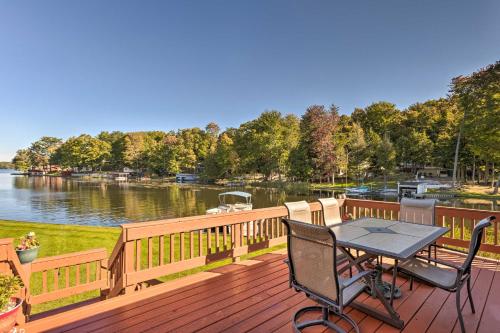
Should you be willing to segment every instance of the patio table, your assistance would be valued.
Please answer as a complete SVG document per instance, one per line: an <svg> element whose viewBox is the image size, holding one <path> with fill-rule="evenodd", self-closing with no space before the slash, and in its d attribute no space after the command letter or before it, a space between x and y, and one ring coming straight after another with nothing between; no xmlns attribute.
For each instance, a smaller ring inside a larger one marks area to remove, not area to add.
<svg viewBox="0 0 500 333"><path fill-rule="evenodd" d="M397 313L392 306L396 281L398 261L409 259L426 247L433 243L440 237L448 232L448 228L435 226L410 223L399 221L379 219L380 218L362 218L360 219L336 225L330 228L336 235L337 246L346 254L350 262L360 271L364 270L361 263L376 256L382 256L394 259L395 264L393 268L393 273L391 291L391 295L389 303L382 294L376 291L377 296L383 304L389 315L384 314L361 303L353 303L352 306L364 312L396 327L402 328L404 324ZM362 256L355 258L348 249L360 250L366 253ZM370 284L373 285L373 276Z"/></svg>

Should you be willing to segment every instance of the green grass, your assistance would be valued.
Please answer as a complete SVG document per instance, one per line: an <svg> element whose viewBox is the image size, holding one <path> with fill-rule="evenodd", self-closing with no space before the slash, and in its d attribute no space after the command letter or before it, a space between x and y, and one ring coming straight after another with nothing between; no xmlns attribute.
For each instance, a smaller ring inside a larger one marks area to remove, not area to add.
<svg viewBox="0 0 500 333"><path fill-rule="evenodd" d="M0 221L0 238L17 238L31 231L35 232L41 244L39 257L46 257L99 248L106 248L109 255L113 249L122 229L115 227L78 226L1 220ZM33 306L31 314L36 314L98 297L100 292L96 290ZM161 281L167 281L199 272L216 268L231 263L231 259L225 259L192 269L158 278ZM32 295L40 294L42 290L42 272L33 273L30 280L30 291ZM241 257L242 260L251 258L272 251L284 248L286 243L272 248L256 251ZM159 237L153 237L153 265L158 266L159 250ZM141 268L147 268L147 240L143 240L141 246ZM180 237L177 233L174 241L176 245L174 253L175 262L180 260ZM170 262L170 237L165 237L165 263ZM69 286L75 285L76 277L76 267L69 267ZM66 286L66 269L61 269L58 278L59 287ZM47 277L48 292L54 284L54 276L53 271L49 271ZM193 243L194 256L198 256L199 248L198 234L196 232ZM202 254L207 255L207 234L202 234ZM189 234L185 233L185 258L189 258ZM81 265L80 272L81 283L85 282L87 269L86 265ZM90 269L91 277L95 276L96 264L91 264ZM215 236L212 232L211 243L215 249Z"/></svg>
<svg viewBox="0 0 500 333"><path fill-rule="evenodd" d="M41 244L39 252L39 257L46 257L99 248L106 248L109 254L113 249L121 231L120 228L113 227L78 226L14 221L0 220L0 238L15 238L15 244L17 244L17 239L30 231L34 231ZM92 291L66 298L33 306L32 314L54 309L63 306L94 298L99 296L99 291ZM34 273L30 280L32 294L39 294L42 289L42 280L41 273ZM76 277L76 271L73 266L70 270L70 278L74 284ZM64 286L65 280L64 272L63 271L58 281L60 286ZM52 286L54 281L53 274L48 274L48 286ZM86 277L86 268L84 264L81 270L81 278ZM95 271L95 264L91 268L91 276Z"/></svg>

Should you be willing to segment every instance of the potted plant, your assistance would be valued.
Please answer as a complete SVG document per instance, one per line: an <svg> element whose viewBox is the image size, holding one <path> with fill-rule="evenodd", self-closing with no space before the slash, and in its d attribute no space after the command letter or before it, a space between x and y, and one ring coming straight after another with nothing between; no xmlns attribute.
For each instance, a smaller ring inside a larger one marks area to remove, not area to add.
<svg viewBox="0 0 500 333"><path fill-rule="evenodd" d="M37 258L40 245L38 241L34 232L30 232L24 236L20 238L20 243L16 248L16 252L18 256L21 263L22 264L30 263Z"/></svg>
<svg viewBox="0 0 500 333"><path fill-rule="evenodd" d="M22 299L17 298L13 297L16 292L22 287L22 283L18 276L9 276L0 274L0 333L6 333L11 331L15 324L18 311L22 304Z"/></svg>

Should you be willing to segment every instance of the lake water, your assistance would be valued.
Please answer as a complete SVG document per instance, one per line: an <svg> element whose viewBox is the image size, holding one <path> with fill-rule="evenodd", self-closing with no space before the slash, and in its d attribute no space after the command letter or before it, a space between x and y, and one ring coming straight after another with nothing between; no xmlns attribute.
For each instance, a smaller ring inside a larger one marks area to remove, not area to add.
<svg viewBox="0 0 500 333"><path fill-rule="evenodd" d="M0 170L0 219L31 221L50 223L113 226L125 223L156 219L199 215L203 215L207 209L217 207L219 193L231 190L243 190L253 194L253 208L261 208L282 205L284 201L313 200L320 196L331 196L331 192L317 191L307 193L291 193L278 189L249 188L241 189L197 185L120 183L111 181L93 180L83 180L71 178L13 176L9 174L14 170ZM438 203L444 205L493 210L498 210L498 202L483 200L453 200ZM371 198L395 202L396 198Z"/></svg>

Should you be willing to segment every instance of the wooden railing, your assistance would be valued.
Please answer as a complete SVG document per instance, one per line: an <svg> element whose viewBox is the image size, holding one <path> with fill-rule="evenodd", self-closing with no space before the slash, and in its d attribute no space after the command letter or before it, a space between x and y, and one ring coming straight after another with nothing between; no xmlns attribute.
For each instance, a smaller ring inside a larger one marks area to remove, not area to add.
<svg viewBox="0 0 500 333"><path fill-rule="evenodd" d="M0 273L20 276L24 286L18 296L24 300L23 309L24 316L29 317L33 305L39 304L95 290L99 290L103 297L108 289L108 276L107 263L108 257L106 249L97 249L37 259L31 263L21 265L14 249L13 239L0 239Z"/></svg>
<svg viewBox="0 0 500 333"><path fill-rule="evenodd" d="M18 297L24 301L29 298L29 288L30 282L29 275L25 271L19 260L17 255L14 250L13 238L7 239L0 239L0 273L5 274L11 276L19 276L23 284L23 286L19 291L14 297ZM23 312L19 312L17 319L17 323L21 324L25 322L27 318L22 314L27 312L27 305L25 301L23 304Z"/></svg>
<svg viewBox="0 0 500 333"><path fill-rule="evenodd" d="M111 270L111 295L118 294L122 288L126 293L135 290L143 282L167 275L206 265L215 261L226 259L238 260L240 256L256 250L267 248L286 242L285 231L280 219L287 216L287 210L284 206L216 215L198 216L122 225L122 231L121 244L116 249L109 263ZM320 223L321 215L319 202L311 204L312 218L315 223ZM124 268L120 273L119 267Z"/></svg>
<svg viewBox="0 0 500 333"><path fill-rule="evenodd" d="M93 250L46 258L38 259L30 265L20 265L13 248L12 239L0 240L0 271L21 276L27 287L21 292L28 305L24 313L29 314L29 306L82 293L91 290L100 290L102 295L112 297L142 288L145 282L161 277L227 259L238 261L241 255L287 242L281 218L288 216L286 208L282 206L224 214L197 216L121 225L122 232L109 258L104 249ZM469 243L472 228L480 219L493 214L498 218L486 233L481 246L481 250L493 254L500 254L498 227L500 212L442 207L436 207L437 223L450 228L450 232L438 242L442 244L467 248ZM395 220L399 215L399 203L351 199L342 200L342 215L349 214L354 218L369 216ZM318 201L310 204L313 223L322 224L322 212Z"/></svg>
<svg viewBox="0 0 500 333"><path fill-rule="evenodd" d="M486 252L494 254L500 254L500 248L498 231L500 220L500 212L470 209L436 206L436 224L450 228L450 232L439 239L438 244L460 247L468 249L472 230L478 221L484 218L493 215L497 219L492 223L492 227L488 228L484 234L480 250ZM384 202L367 200L347 199L343 209L355 218L367 216L372 217L378 217L386 219L398 219L400 204L395 202Z"/></svg>
<svg viewBox="0 0 500 333"><path fill-rule="evenodd" d="M37 259L28 265L27 269L31 270L31 274L32 286L36 285L40 288L32 288L28 303L30 306L55 300L83 293L88 291L99 290L103 296L108 288L108 276L107 263L108 257L106 249L96 249Z"/></svg>

